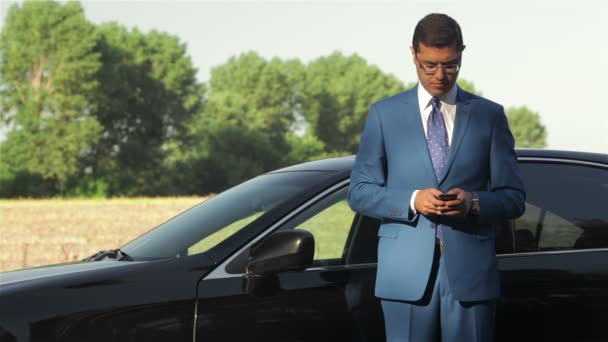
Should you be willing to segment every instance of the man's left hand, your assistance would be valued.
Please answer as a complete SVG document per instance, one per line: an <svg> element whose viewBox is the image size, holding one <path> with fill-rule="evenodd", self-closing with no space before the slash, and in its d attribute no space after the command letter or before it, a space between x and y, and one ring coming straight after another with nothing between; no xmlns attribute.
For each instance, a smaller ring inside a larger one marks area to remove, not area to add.
<svg viewBox="0 0 608 342"><path fill-rule="evenodd" d="M457 194L458 196L455 200L445 201L443 207L438 208L442 215L447 216L462 217L466 217L470 210L472 203L472 194L463 190L459 188L454 188L447 193L450 194Z"/></svg>

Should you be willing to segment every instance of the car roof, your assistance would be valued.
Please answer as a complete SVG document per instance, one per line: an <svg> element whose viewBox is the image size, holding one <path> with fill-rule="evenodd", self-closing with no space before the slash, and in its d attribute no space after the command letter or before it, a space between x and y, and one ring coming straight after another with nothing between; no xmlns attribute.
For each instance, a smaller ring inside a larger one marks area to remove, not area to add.
<svg viewBox="0 0 608 342"><path fill-rule="evenodd" d="M608 164L608 154L586 152L574 151L539 149L517 148L516 152L519 158L532 159L532 158L570 160L583 161L602 164ZM337 172L350 170L354 164L355 156L348 156L346 157L341 157L318 160L295 165L291 166L271 172L271 173L301 171L320 171Z"/></svg>
<svg viewBox="0 0 608 342"><path fill-rule="evenodd" d="M318 160L295 165L274 171L272 173L282 172L301 171L321 171L338 172L351 169L354 163L355 157L353 156L349 156L345 157L341 157Z"/></svg>
<svg viewBox="0 0 608 342"><path fill-rule="evenodd" d="M516 149L519 158L534 158L551 159L572 160L589 162L601 164L608 164L608 154L576 151L555 150L537 149L529 149L524 148L520 149Z"/></svg>

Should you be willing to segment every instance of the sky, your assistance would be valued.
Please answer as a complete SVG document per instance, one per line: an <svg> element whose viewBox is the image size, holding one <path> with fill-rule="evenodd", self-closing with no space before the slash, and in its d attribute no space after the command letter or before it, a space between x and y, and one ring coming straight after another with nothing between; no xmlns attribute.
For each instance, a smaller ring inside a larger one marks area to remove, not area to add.
<svg viewBox="0 0 608 342"><path fill-rule="evenodd" d="M86 17L94 23L114 21L127 27L148 31L153 29L173 34L186 44L201 81L207 81L212 67L225 63L230 57L249 51L255 51L265 57L298 58L305 63L338 50L345 54L357 54L387 73L391 73L406 84L416 81L416 73L409 50L415 25L424 15L434 12L446 13L458 21L462 29L466 47L459 78L473 82L482 95L507 107L524 106L538 113L548 132L547 148L608 153L608 0L559 1L555 0L449 0L355 1L319 0L297 1L231 1L107 1L82 1ZM11 2L0 0L0 26Z"/></svg>

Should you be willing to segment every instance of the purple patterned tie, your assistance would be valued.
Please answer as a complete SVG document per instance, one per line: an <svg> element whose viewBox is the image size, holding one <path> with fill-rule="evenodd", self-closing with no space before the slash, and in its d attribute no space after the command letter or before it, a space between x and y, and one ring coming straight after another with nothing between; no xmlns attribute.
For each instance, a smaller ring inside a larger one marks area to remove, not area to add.
<svg viewBox="0 0 608 342"><path fill-rule="evenodd" d="M440 110L441 102L437 97L433 97L432 102L432 110L428 118L427 127L427 143L435 173L438 180L439 181L446 163L448 155L448 144L447 133L444 121L443 116ZM437 238L441 239L441 226L438 224L436 232Z"/></svg>

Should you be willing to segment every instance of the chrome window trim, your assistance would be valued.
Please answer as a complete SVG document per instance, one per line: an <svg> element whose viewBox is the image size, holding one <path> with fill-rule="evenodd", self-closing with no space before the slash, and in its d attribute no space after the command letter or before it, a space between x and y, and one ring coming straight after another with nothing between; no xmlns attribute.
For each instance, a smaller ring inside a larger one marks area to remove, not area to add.
<svg viewBox="0 0 608 342"><path fill-rule="evenodd" d="M329 270L338 268L351 269L361 269L378 266L377 265L377 263L360 263L362 264L357 264L341 265L322 267L318 267L307 269L308 270Z"/></svg>
<svg viewBox="0 0 608 342"><path fill-rule="evenodd" d="M333 270L338 269L362 269L367 268L374 267L378 264L376 263L364 263L360 264L350 264L344 265L324 266L310 267L302 272L313 271Z"/></svg>
<svg viewBox="0 0 608 342"><path fill-rule="evenodd" d="M253 245L277 229L281 225L306 209L319 200L349 184L350 179L346 179L334 185L320 193L300 206L296 209L285 216L265 231L236 252L232 254L229 258L222 263L206 276L205 276L203 280L235 277L239 277L243 275L243 273L239 274L230 274L225 271L226 266L245 250Z"/></svg>
<svg viewBox="0 0 608 342"><path fill-rule="evenodd" d="M369 268L373 268L377 267L377 263L366 263L362 264L346 265L326 266L314 267L308 268L302 271L297 272L315 272L322 271L343 270L364 269ZM240 278L245 274L243 273L237 274L233 274L225 273L226 275L222 277L218 276L211 279L223 279L236 278ZM203 279L207 281L207 278Z"/></svg>
<svg viewBox="0 0 608 342"><path fill-rule="evenodd" d="M571 164L591 166L599 167L604 168L608 168L608 164L604 164L595 162L584 161L571 159L549 158L539 157L518 157L518 162L522 161L527 162L531 161L533 162L537 161L544 162L554 162L566 164Z"/></svg>
<svg viewBox="0 0 608 342"><path fill-rule="evenodd" d="M498 254L497 253L497 257L503 258L501 257L509 258L521 256L537 256L550 255L573 254L591 253L604 252L608 252L608 248L594 248L592 249L573 249L569 250L549 251L526 252L520 253Z"/></svg>

